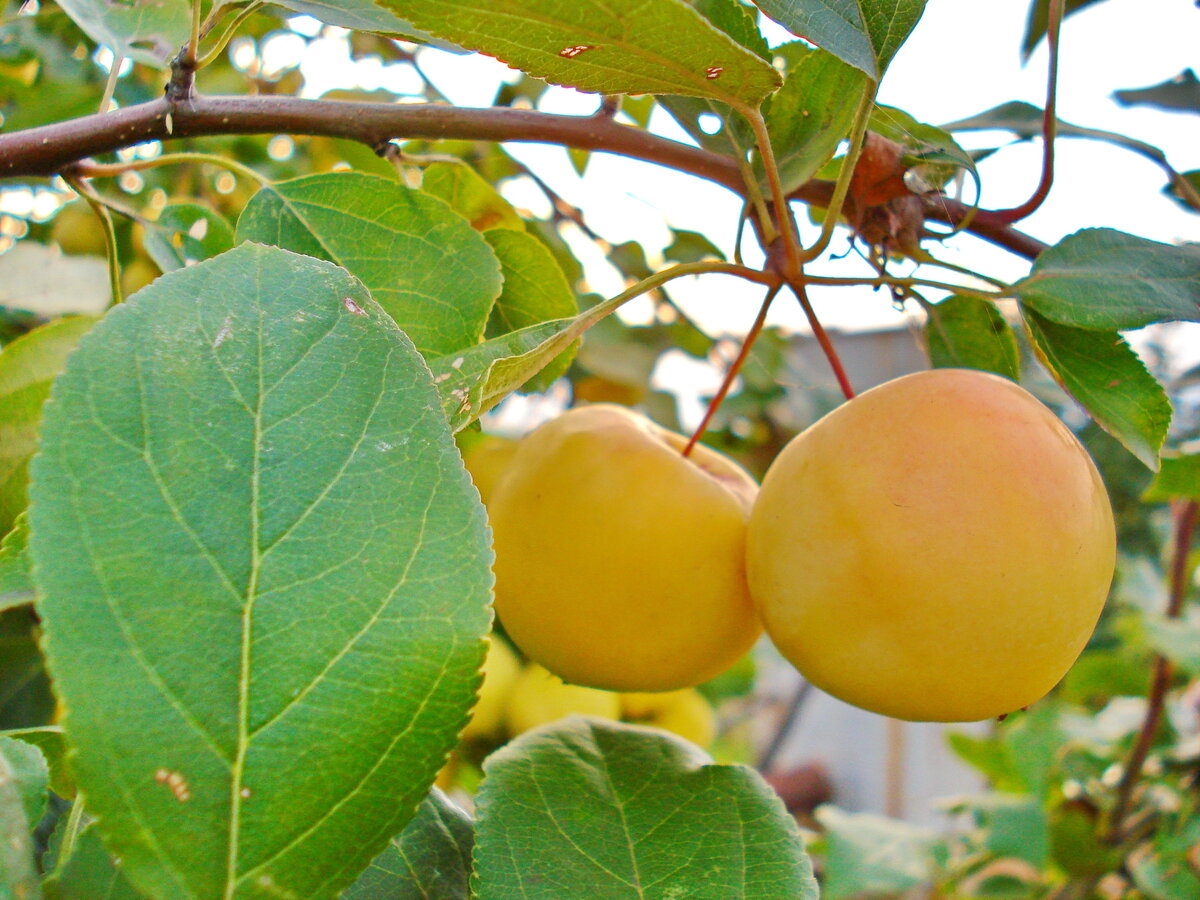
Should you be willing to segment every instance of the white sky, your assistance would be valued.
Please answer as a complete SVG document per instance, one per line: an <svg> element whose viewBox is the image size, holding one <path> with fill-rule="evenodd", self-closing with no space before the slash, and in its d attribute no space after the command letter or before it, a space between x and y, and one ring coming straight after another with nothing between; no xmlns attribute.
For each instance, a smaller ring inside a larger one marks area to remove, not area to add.
<svg viewBox="0 0 1200 900"><path fill-rule="evenodd" d="M1163 148L1177 169L1200 168L1199 116L1140 108L1123 109L1110 98L1114 90L1152 85L1170 79L1194 63L1200 13L1189 0L1157 0L1153 16L1139 0L1108 0L1070 18L1065 26L1060 67L1059 114L1065 121L1129 134ZM1018 54L1028 4L990 0L930 0L924 17L884 78L879 101L903 108L920 120L936 124L972 115L1011 99L1043 104L1047 54L1044 42L1024 68ZM577 177L562 148L512 143L510 151L536 169L560 194L584 209L590 225L610 241L638 240L652 252L669 241L666 224L703 231L730 252L740 204L729 192L706 182L631 160L595 153L584 178ZM1160 193L1166 177L1155 165L1127 151L1092 141L1061 140L1055 185L1047 204L1020 227L1048 243L1084 226L1109 226L1163 241L1200 238L1200 217L1185 213ZM727 277L709 276L672 288L709 329L742 332L753 319L761 289ZM423 50L422 66L458 105L484 106L492 99L498 80L512 73L496 62ZM1023 201L1038 180L1041 144L1034 142L1011 147L981 163L984 206L1011 206ZM865 289L813 289L812 295L824 323L835 328L877 327L902 321L886 295ZM942 258L1013 281L1028 270L1025 261L969 237L960 237L937 251ZM347 69L334 63L338 50L309 53L304 69L310 92L319 93L325 78L343 78ZM538 106L548 112L587 114L596 108L596 97L553 87ZM375 69L360 69L362 85L414 90L410 72ZM607 296L624 287L615 274L581 248L592 287ZM813 272L868 274L864 263L851 259L812 266ZM802 329L804 323L794 303L778 302L771 321ZM962 138L968 146L993 146L1007 142L1003 136L978 133ZM652 122L653 129L667 136L687 140L665 114ZM539 194L513 187L509 198L533 207ZM844 237L833 245L834 254L846 250Z"/></svg>

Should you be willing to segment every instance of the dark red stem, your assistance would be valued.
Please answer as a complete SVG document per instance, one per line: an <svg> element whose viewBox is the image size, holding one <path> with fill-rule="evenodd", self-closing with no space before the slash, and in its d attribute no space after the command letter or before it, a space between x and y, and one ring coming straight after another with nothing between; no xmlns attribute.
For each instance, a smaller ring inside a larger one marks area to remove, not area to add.
<svg viewBox="0 0 1200 900"><path fill-rule="evenodd" d="M706 430L713 416L727 395L764 325L770 305L782 286L777 284L768 290L754 323L744 339L738 354L727 371L717 392L711 400L699 425L690 438L682 453L684 457L688 457Z"/></svg>

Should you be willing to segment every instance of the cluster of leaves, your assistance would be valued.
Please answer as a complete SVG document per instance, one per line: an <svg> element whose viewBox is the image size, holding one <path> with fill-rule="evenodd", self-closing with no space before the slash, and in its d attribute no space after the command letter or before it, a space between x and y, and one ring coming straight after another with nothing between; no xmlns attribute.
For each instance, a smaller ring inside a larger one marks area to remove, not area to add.
<svg viewBox="0 0 1200 900"><path fill-rule="evenodd" d="M73 307L72 259L55 256L69 205L52 222L7 218L16 246L0 257L6 343L0 355L0 730L0 888L18 897L626 897L813 897L816 883L797 828L760 777L651 730L574 720L528 734L490 756L471 819L429 787L463 725L477 686L489 616L490 556L484 515L452 439L512 392L542 390L565 375L576 398L636 401L673 426L674 402L647 387L664 352L718 359L728 344L701 331L671 297L670 279L725 266L703 236L679 229L661 254L593 239L632 287L613 298L575 295L582 273L562 236L565 226L589 232L579 213L545 187L553 216L541 221L504 200L504 181L537 176L494 144L408 142L383 154L339 139L292 137L286 148L261 137L188 138L173 166L152 167L158 148L117 155L118 189L82 192L119 215L109 250L133 297L118 306ZM276 9L198 2L205 45L230 21L257 51L235 66L220 54L205 56L201 88L264 96L299 92L299 73L267 70L262 49L278 37L305 40L281 17L301 13L352 31L352 52L415 68L425 42L495 55L525 73L495 98L498 109L536 102L547 82L627 96L620 120L641 129L660 106L702 147L739 169L759 234L774 233L765 199L818 178L858 176L834 151L869 125L932 190L974 165L951 134L870 102L889 62L922 14L923 0L761 0L758 7L802 39L770 49L741 0L388 0L281 1ZM994 301L1018 299L1024 336L1040 361L1103 428L1147 466L1156 467L1172 411L1165 392L1120 336L1151 322L1200 319L1200 254L1108 230L1083 230L1045 252L1018 284L926 302L931 362L1020 375L1016 332ZM1070 704L1104 702L1068 684L1066 699L1004 726L993 741L959 745L1006 792L970 805L984 831L954 844L831 811L823 816L826 890L836 896L896 892L929 877L988 897L990 859L1024 858L1038 873L1016 879L1030 896L1061 880L1060 844L1104 814L1094 797L1128 734L1098 738ZM92 60L98 47L135 65L107 86L123 108L158 97L166 65L189 39L194 9L184 0L132 5L64 0L0 23L0 108L5 132L68 120L95 110L107 80ZM737 450L760 472L790 435L834 402L798 389L789 338L768 330L753 349L740 392L720 410L711 439ZM1155 898L1179 900L1174 850L1197 843L1190 807L1160 800L1195 776L1169 733L1137 806L1154 824L1102 858ZM1139 617L1119 606L1089 654L1166 653L1194 673L1193 624ZM889 221L870 212L916 194L851 186L852 224ZM1195 460L1185 456L1160 474L1164 496L1194 496ZM657 307L653 324L630 328L610 313L646 292ZM889 876L880 859L902 862L909 882ZM138 260L165 274L129 278Z"/></svg>

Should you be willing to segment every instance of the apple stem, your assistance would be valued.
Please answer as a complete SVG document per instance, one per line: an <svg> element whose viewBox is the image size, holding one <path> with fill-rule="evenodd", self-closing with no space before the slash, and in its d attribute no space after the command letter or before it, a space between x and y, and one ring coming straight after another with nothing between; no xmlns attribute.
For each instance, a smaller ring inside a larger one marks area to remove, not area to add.
<svg viewBox="0 0 1200 900"><path fill-rule="evenodd" d="M817 340L829 363L846 400L854 399L855 395L839 356L828 335L818 318L807 296L806 288L803 281L793 280L788 282L801 305Z"/></svg>
<svg viewBox="0 0 1200 900"><path fill-rule="evenodd" d="M769 288L755 320L743 341L737 356L729 367L717 392L711 400L699 425L682 451L682 455L687 458L706 430L714 414L727 395L732 385L765 323L766 316L772 302L782 286L778 284Z"/></svg>
<svg viewBox="0 0 1200 900"><path fill-rule="evenodd" d="M1110 843L1120 843L1123 838L1122 827L1131 803L1133 791L1158 730L1165 704L1165 698L1174 674L1174 667L1167 658L1160 654L1155 659L1153 676L1145 717L1117 791L1117 799L1109 820L1107 838ZM1176 500L1172 502L1174 542L1170 573L1170 591L1166 617L1179 618L1182 612L1188 584L1189 555L1200 503L1195 500Z"/></svg>

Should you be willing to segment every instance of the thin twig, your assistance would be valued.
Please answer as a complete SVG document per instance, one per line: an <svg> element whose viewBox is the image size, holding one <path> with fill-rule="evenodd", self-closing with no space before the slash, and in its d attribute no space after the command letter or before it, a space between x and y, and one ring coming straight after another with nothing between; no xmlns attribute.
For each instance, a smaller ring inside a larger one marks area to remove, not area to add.
<svg viewBox="0 0 1200 900"><path fill-rule="evenodd" d="M761 772L766 773L770 771L797 722L801 711L813 690L812 684L806 680L802 679L775 728L774 734L758 759L756 768Z"/></svg>
<svg viewBox="0 0 1200 900"><path fill-rule="evenodd" d="M96 115L0 134L0 177L55 176L71 163L146 142L234 134L281 134L338 137L357 141L373 149L392 139L448 139L550 143L617 154L672 168L716 183L743 197L746 189L736 160L610 120L591 116L568 116L507 108L465 109L437 104L405 104L315 100L278 96L197 97L187 104L173 104L165 98ZM966 230L1030 260L1047 246L1015 230L989 212L982 210ZM789 199L827 208L833 196L834 184L815 179L789 193ZM954 225L969 212L963 204L944 199L927 205L929 218Z"/></svg>

